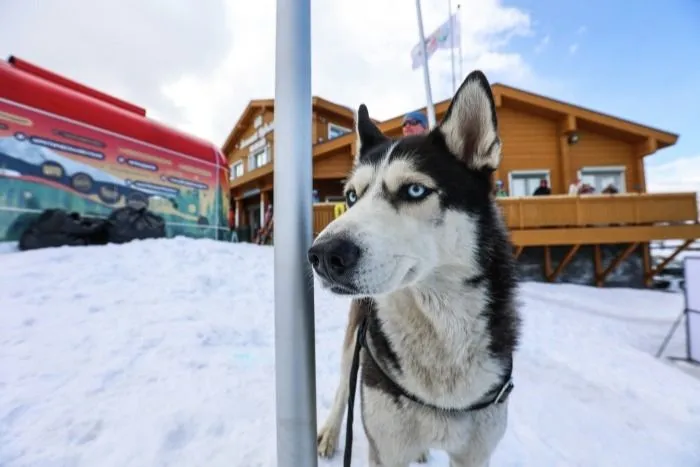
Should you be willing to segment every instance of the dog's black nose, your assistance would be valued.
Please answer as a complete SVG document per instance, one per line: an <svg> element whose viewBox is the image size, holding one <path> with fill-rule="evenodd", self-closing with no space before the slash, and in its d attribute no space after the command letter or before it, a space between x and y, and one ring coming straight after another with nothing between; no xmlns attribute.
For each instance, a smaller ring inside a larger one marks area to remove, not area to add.
<svg viewBox="0 0 700 467"><path fill-rule="evenodd" d="M308 252L308 260L319 275L331 281L337 281L342 282L358 263L361 254L361 250L354 242L341 238L334 238L320 242L310 248Z"/></svg>

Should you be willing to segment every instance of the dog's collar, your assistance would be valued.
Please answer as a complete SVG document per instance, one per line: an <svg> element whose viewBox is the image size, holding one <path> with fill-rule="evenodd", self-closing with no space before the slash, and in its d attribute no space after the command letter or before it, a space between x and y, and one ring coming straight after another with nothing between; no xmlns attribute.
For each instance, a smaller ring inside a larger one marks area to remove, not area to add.
<svg viewBox="0 0 700 467"><path fill-rule="evenodd" d="M437 411L455 414L465 413L485 409L493 405L500 404L506 401L514 387L512 376L512 359L510 363L509 369L497 391L495 389L484 395L481 401L477 402L466 407L444 407L429 403L419 398L408 391L389 376L383 369L376 358L374 356L370 347L367 343L367 323L369 317L365 316L360 324L358 331L358 344L365 349L367 355L372 362L382 374L388 383L397 393L414 402ZM491 396L492 392L496 392L495 396Z"/></svg>

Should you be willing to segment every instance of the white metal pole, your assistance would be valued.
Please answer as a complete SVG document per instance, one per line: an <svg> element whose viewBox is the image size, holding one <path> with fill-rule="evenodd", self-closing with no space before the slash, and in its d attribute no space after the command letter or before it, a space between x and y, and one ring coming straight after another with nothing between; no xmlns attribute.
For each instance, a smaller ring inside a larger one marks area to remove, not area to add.
<svg viewBox="0 0 700 467"><path fill-rule="evenodd" d="M277 467L317 467L314 301L312 275L306 258L312 239L312 126L310 0L277 0L276 31L274 178L274 209L276 233L274 243L275 347Z"/></svg>
<svg viewBox="0 0 700 467"><path fill-rule="evenodd" d="M416 5L419 33L419 39L421 47L423 63L424 80L427 104L426 105L429 127L433 128L436 123L435 109L433 104L428 63L427 50L424 33L421 9L420 0L416 0Z"/></svg>
<svg viewBox="0 0 700 467"><path fill-rule="evenodd" d="M458 45L459 63L459 78L460 80L464 79L463 68L463 61L462 44L461 23L462 25L461 8L461 4L458 4L457 7L458 16L460 23L460 40Z"/></svg>
<svg viewBox="0 0 700 467"><path fill-rule="evenodd" d="M454 30L455 24L452 13L451 0L448 0L448 9L450 29L450 43L451 65L451 74L452 78L453 96L456 92L456 82L455 65L455 61L454 46L455 48L454 39Z"/></svg>

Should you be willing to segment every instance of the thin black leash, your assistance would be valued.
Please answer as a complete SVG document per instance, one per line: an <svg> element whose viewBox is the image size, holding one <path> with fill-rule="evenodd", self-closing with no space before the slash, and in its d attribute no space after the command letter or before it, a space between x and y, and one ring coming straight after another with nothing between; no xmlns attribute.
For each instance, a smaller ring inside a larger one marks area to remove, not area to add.
<svg viewBox="0 0 700 467"><path fill-rule="evenodd" d="M348 411L346 419L346 435L343 467L351 467L353 435L354 403L355 399L359 366L361 348L365 345L366 333L366 329L368 318L364 316L358 327L352 362L350 371L348 405ZM506 379L494 399L483 402L474 404L468 407L456 409L439 407L422 401L399 386L392 382L401 391L402 395L417 403L433 409L447 413L464 413L483 409L495 404L499 404L505 402L512 390L514 386L511 373L512 371L512 365ZM368 355L370 359L374 360L374 358L368 348Z"/></svg>
<svg viewBox="0 0 700 467"><path fill-rule="evenodd" d="M353 432L354 406L360 357L360 351L363 346L364 342L367 319L363 316L357 331L356 341L351 366L349 384L348 409L346 420L346 435L344 453L344 467L350 467L352 454Z"/></svg>

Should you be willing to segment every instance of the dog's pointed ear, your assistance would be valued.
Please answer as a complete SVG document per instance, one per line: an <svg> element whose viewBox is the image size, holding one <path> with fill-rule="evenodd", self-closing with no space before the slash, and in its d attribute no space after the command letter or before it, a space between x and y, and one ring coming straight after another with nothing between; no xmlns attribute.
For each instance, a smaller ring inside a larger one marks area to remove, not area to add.
<svg viewBox="0 0 700 467"><path fill-rule="evenodd" d="M374 147L388 140L388 139L379 129L374 123L369 116L368 110L366 104L361 104L358 109L355 118L356 133L358 138L356 147L355 162L356 164L361 157Z"/></svg>
<svg viewBox="0 0 700 467"><path fill-rule="evenodd" d="M495 104L490 84L483 72L477 70L470 73L465 79L453 98L443 120L434 131L439 131L443 136L449 150L469 167L476 170L496 170L501 160L501 142L499 137Z"/></svg>

